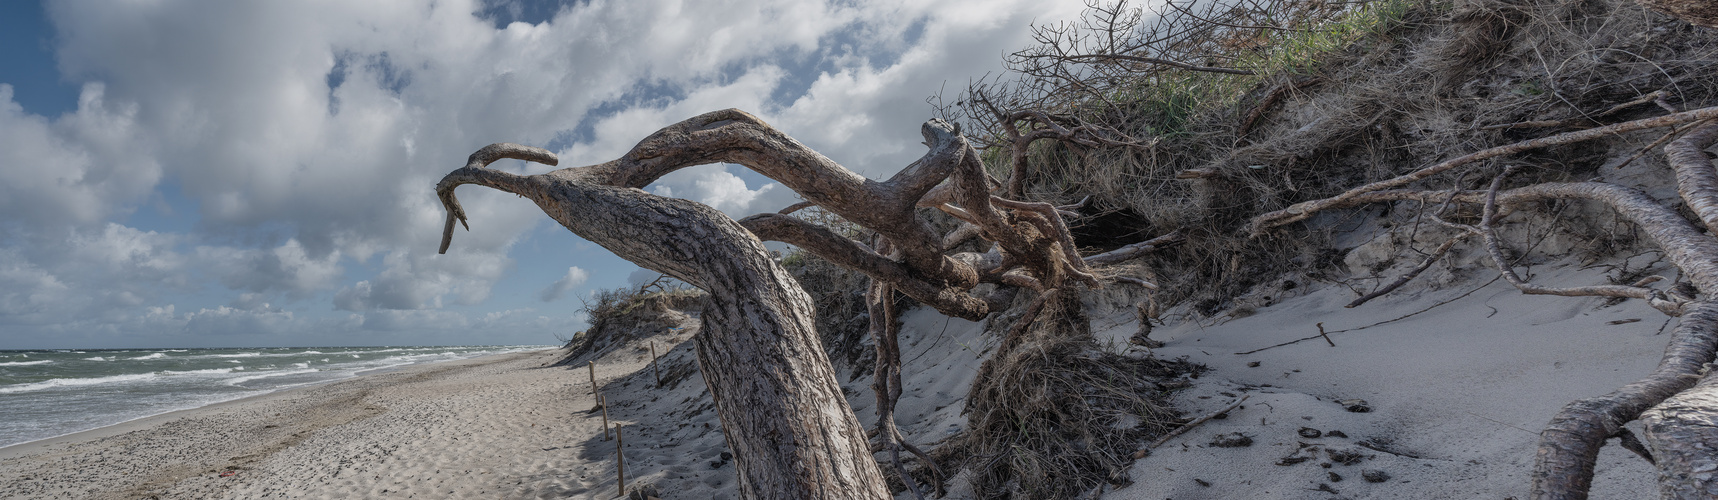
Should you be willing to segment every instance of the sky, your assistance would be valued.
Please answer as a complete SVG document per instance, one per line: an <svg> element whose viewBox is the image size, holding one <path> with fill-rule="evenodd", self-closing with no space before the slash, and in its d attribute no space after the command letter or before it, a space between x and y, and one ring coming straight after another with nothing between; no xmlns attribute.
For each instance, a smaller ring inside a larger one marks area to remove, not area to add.
<svg viewBox="0 0 1718 500"><path fill-rule="evenodd" d="M598 289L625 286L639 268L566 231L524 198L472 186L459 191L472 222L444 256L436 254L444 214L433 185L479 147L496 142L519 142L556 151L564 168L612 160L659 127L730 106L749 111L863 176L884 178L924 153L917 126L933 114L925 98L1001 69L1001 55L1028 45L1030 24L1074 19L1084 4L1078 0L590 1L413 0L250 2L153 0L49 0L0 2L0 211L0 349L369 345L550 344L586 327L580 299ZM646 190L706 203L738 218L796 202L792 192L736 165L710 165L673 173ZM555 167L508 160L493 167L533 175Z"/></svg>

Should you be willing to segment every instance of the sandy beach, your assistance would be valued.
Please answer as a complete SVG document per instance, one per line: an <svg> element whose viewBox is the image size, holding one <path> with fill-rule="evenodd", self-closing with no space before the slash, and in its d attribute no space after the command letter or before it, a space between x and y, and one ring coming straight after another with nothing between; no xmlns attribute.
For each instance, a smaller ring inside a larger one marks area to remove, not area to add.
<svg viewBox="0 0 1718 500"><path fill-rule="evenodd" d="M576 496L601 487L613 488L613 472L593 469L591 453L612 457L613 446L589 446L602 441L601 416L589 413L594 404L585 372L543 366L556 360L559 350L544 350L425 365L325 385L287 391L137 420L116 426L0 449L0 498L503 498ZM599 374L599 385L636 370L637 365L610 363Z"/></svg>

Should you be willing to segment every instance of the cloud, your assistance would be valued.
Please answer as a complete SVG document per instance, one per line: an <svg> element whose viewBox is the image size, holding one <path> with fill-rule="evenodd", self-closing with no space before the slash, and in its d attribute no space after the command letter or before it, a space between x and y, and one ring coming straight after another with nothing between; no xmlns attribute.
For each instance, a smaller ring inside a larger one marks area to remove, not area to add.
<svg viewBox="0 0 1718 500"><path fill-rule="evenodd" d="M578 267L569 267L566 274L539 293L540 299L544 302L552 302L558 300L571 290L585 283L589 277L589 273Z"/></svg>
<svg viewBox="0 0 1718 500"><path fill-rule="evenodd" d="M333 286L341 275L340 252L335 251L318 258L311 257L298 240L292 239L275 248L251 249L227 247L199 246L195 252L198 260L217 275L221 282L230 289L254 292L283 291L302 296Z"/></svg>
<svg viewBox="0 0 1718 500"><path fill-rule="evenodd" d="M447 302L464 305L480 303L489 297L492 284L511 267L512 260L500 254L474 252L470 253L427 256L398 250L383 258L385 269L372 280L364 280L340 289L333 296L334 309L351 311L439 309ZM450 295L454 300L443 301Z"/></svg>
<svg viewBox="0 0 1718 500"><path fill-rule="evenodd" d="M124 2L57 0L47 3L61 77L83 86L78 110L51 119L29 113L0 81L0 209L11 215L0 223L0 324L32 326L0 334L0 345L41 332L134 339L224 328L286 337L314 332L377 332L503 328L477 319L508 305L491 303L496 295L553 300L584 284L617 285L623 274L594 268L577 284L571 272L549 287L509 273L518 266L509 252L547 220L536 205L505 193L468 187L458 191L472 228L459 231L448 255L436 255L444 212L431 187L471 152L491 142L516 142L554 148L568 167L611 160L660 127L715 109L737 107L752 112L827 156L871 178L887 176L922 154L917 125L930 115L923 96L996 69L1001 55L1025 45L1028 22L1069 18L1081 4L1022 0L815 2L792 0L561 2L550 8L459 0L435 2ZM792 204L794 193L737 167L690 168L665 177L647 190L703 202L738 217ZM493 167L519 173L545 173L550 167L506 160Z"/></svg>
<svg viewBox="0 0 1718 500"><path fill-rule="evenodd" d="M0 82L0 209L9 215L0 229L11 227L12 231L49 229L73 225L99 224L105 219L125 211L127 207L145 199L162 176L162 168L141 147L135 137L137 105L109 106L102 83L85 84L78 111L54 121L27 113L13 98L13 87Z"/></svg>

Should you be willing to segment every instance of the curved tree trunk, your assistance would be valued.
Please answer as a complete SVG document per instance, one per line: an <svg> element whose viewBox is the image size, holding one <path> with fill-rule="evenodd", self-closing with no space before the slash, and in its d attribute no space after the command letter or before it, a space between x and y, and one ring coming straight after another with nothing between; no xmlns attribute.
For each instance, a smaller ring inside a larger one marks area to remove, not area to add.
<svg viewBox="0 0 1718 500"><path fill-rule="evenodd" d="M723 213L694 202L651 195L640 190L605 185L590 178L587 169L564 169L548 175L519 176L482 167L499 158L517 158L552 164L556 161L547 151L515 145L493 145L473 155L468 165L447 175L437 189L449 211L449 232L444 235L444 252L455 220L464 221L465 215L451 193L461 184L478 184L527 197L569 230L639 265L682 280L707 291L702 331L695 337L699 363L714 398L728 444L735 454L741 493L748 498L882 499L890 496L876 462L871 456L863 428L849 407L815 331L813 303L788 273L773 262L757 238Z"/></svg>
<svg viewBox="0 0 1718 500"><path fill-rule="evenodd" d="M1667 399L1643 413L1640 419L1644 428L1644 438L1660 471L1659 481L1662 499L1705 499L1718 498L1718 378L1709 370L1698 384ZM1709 301L1700 303L1681 319L1675 335L1700 339L1708 354L1705 358L1710 361L1710 352L1718 343L1718 305Z"/></svg>
<svg viewBox="0 0 1718 500"><path fill-rule="evenodd" d="M1718 346L1718 306L1711 295L1718 292L1718 279L1697 273L1688 279L1706 294L1706 300L1694 303L1682 318L1675 334L1700 339L1705 350L1701 363L1683 374L1685 382L1701 375L1698 383L1649 409L1640 417L1646 433L1644 437L1660 471L1660 487L1663 498L1688 499L1718 498L1718 379L1709 368ZM1718 125L1707 125L1697 129L1666 147L1665 152L1677 175L1679 194L1710 231L1718 225L1718 171L1703 151L1718 141ZM1713 256L1708 255L1704 264L1713 266ZM1711 12L1718 13L1718 7L1708 7Z"/></svg>

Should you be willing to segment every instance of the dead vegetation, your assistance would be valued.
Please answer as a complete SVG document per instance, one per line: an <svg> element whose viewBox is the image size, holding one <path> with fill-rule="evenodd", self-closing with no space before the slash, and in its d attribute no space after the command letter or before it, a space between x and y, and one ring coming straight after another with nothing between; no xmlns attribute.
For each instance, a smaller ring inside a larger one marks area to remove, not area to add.
<svg viewBox="0 0 1718 500"><path fill-rule="evenodd" d="M567 344L567 354L553 366L576 364L574 360L600 356L632 341L675 329L683 328L696 322L686 313L699 311L704 292L670 280L660 279L635 287L600 290L583 300L583 309L590 327L574 336Z"/></svg>
<svg viewBox="0 0 1718 500"><path fill-rule="evenodd" d="M1613 276L1611 284L1559 289L1536 286L1509 270L1549 238L1560 241L1555 250L1597 255L1659 247L1670 253L1704 254L1704 240L1663 227L1710 226L1698 216L1704 195L1683 193L1686 210L1672 218L1659 200L1629 190L1637 183L1663 187L1670 177L1616 179L1621 165L1642 162L1669 173L1662 146L1710 121L1718 94L1718 33L1622 1L1378 0L1369 2L1255 1L1175 2L1146 12L1123 3L1094 3L1082 21L1036 28L1038 44L1008 57L1012 73L977 80L956 97L932 97L943 115L969 123L990 167L1021 198L1060 203L1090 198L1072 230L1081 236L1083 223L1128 228L1127 236L1089 234L1079 242L1100 251L1180 229L1187 244L1142 259L1161 288L1154 296L1160 306L1184 303L1192 314L1210 318L1239 305L1235 299L1290 274L1345 284L1356 290L1355 306L1397 288L1428 268L1474 263L1495 267L1526 293L1641 298L1670 313L1689 311L1699 300L1701 258L1668 260L1687 281L1653 289L1650 278ZM1560 443L1588 466L1541 464L1539 495L1581 497L1591 474L1589 453L1646 407L1692 384L1687 359L1712 359L1702 340L1692 340L1643 386L1570 406L1570 414L1606 415L1579 425L1584 444ZM1393 241L1394 258L1376 259L1357 273L1337 237L1363 227ZM1702 339L1703 317L1683 317L1691 339ZM1376 206L1364 215L1325 209ZM1685 380L1666 387L1667 373L1683 373Z"/></svg>

